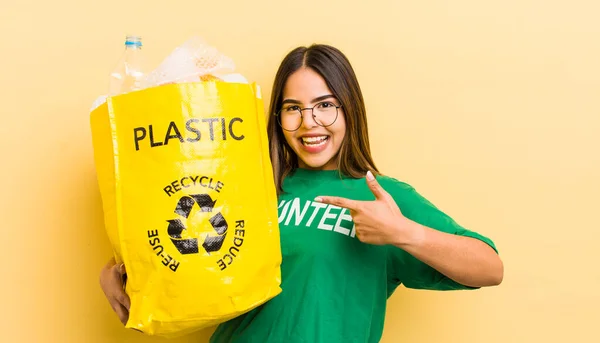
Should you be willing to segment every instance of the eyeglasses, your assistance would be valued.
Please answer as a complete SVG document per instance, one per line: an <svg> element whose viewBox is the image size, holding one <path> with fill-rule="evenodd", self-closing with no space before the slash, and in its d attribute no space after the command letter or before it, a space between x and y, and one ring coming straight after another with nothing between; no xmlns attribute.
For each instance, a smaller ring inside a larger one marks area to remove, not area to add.
<svg viewBox="0 0 600 343"><path fill-rule="evenodd" d="M338 109L342 107L342 105L337 105L330 101L317 103L313 108L302 108L297 105L289 105L285 106L275 114L277 116L278 122L283 129L287 131L295 131L299 129L303 121L303 111L307 110L311 110L312 116L314 120L319 126L326 127L331 126L337 120L338 114Z"/></svg>

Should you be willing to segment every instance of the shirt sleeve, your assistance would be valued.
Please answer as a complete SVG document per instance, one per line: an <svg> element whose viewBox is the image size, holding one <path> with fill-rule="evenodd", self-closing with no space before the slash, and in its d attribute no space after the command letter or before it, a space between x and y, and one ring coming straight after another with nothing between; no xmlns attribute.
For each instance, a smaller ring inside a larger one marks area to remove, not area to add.
<svg viewBox="0 0 600 343"><path fill-rule="evenodd" d="M492 240L478 233L466 229L431 203L417 192L412 186L387 177L382 177L380 183L385 190L394 198L404 216L420 224L436 230L452 234L474 238L485 242L498 253L497 249ZM388 267L388 297L401 284L408 288L418 289L443 290L475 289L479 287L471 287L457 283L400 248L389 246L387 263Z"/></svg>

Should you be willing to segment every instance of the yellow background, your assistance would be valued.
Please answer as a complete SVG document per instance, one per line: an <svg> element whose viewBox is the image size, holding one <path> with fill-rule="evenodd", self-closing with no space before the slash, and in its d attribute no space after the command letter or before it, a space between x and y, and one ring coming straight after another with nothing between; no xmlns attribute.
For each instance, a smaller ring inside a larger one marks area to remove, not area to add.
<svg viewBox="0 0 600 343"><path fill-rule="evenodd" d="M367 102L373 155L382 171L410 183L459 222L494 239L505 263L505 281L500 287L471 292L439 293L401 289L391 298L382 342L592 342L597 339L600 275L598 206L600 190L600 6L597 1L502 0L406 1L196 1L3 1L0 5L0 144L2 163L0 170L2 291L0 342L166 342L124 330L108 305L98 285L99 270L111 254L102 221L101 203L93 164L88 109L96 96L106 91L109 73L122 52L124 33L142 34L148 59L154 65L191 35L201 35L235 60L241 73L261 84L267 99L274 73L285 52L296 46L316 42L331 43L346 52L355 67ZM171 342L205 342L210 330Z"/></svg>

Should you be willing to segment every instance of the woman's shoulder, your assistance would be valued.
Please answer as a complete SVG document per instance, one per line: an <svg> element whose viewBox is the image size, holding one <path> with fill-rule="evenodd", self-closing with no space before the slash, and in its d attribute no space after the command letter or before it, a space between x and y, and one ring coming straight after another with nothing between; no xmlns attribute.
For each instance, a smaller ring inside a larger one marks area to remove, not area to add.
<svg viewBox="0 0 600 343"><path fill-rule="evenodd" d="M426 198L417 191L412 185L405 181L402 181L390 176L378 175L376 178L383 189L392 196L396 202L405 206L409 206L418 205L418 206L425 205L434 208L436 207Z"/></svg>
<svg viewBox="0 0 600 343"><path fill-rule="evenodd" d="M406 181L402 181L394 177L382 174L378 174L376 178L379 184L387 191L393 190L398 191L414 191L414 187Z"/></svg>

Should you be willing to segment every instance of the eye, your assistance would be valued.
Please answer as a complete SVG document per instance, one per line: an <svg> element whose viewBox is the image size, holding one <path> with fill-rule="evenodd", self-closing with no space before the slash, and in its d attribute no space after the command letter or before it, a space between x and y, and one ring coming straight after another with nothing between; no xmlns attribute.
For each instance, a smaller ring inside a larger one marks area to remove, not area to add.
<svg viewBox="0 0 600 343"><path fill-rule="evenodd" d="M337 107L335 106L337 105L332 102L322 102L318 104L315 106L318 108L326 109L324 108L330 108Z"/></svg>
<svg viewBox="0 0 600 343"><path fill-rule="evenodd" d="M299 106L293 105L291 106L285 107L283 110L283 112L296 112L300 109Z"/></svg>

